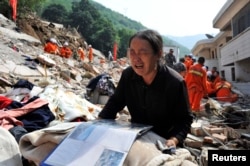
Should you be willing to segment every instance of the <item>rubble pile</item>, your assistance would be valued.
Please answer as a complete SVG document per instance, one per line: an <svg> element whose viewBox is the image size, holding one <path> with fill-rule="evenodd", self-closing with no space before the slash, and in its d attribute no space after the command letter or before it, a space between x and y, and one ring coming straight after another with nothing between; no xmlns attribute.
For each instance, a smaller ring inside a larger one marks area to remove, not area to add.
<svg viewBox="0 0 250 166"><path fill-rule="evenodd" d="M41 20L39 17L31 13L31 14L17 20L17 25L20 32L25 33L41 41L41 43L45 44L46 40L47 40L52 37L56 39L57 39L58 44L62 46L62 45L66 40L70 45L70 47L74 50L75 50L80 46L85 47L86 50L86 44L83 42L85 41L83 37L79 34L75 28L67 27L62 26L64 25L49 22Z"/></svg>
<svg viewBox="0 0 250 166"><path fill-rule="evenodd" d="M45 80L52 83L54 82L65 85L65 88L70 89L80 95L85 94L85 87L89 80L90 79L102 73L108 73L115 79L116 83L119 79L120 74L124 67L119 64L119 60L113 63L111 69L109 63L100 63L100 59L106 57L99 51L94 49L94 61L91 65L87 60L82 62L75 56L69 59L65 59L57 55L47 54L43 51L44 42L52 36L57 38L59 42L69 41L72 51L85 43L83 39L74 29L74 32L64 28L51 27L51 23L43 22L36 18L32 17L27 17L26 20L22 20L18 21L21 26L17 28L13 22L1 16L0 23L1 24L0 35L1 40L0 43L0 52L1 58L0 62L1 66L0 68L1 76L4 80L7 80L13 84L19 80L17 79L26 79L35 84L43 84ZM1 93L6 93L9 87L1 86Z"/></svg>

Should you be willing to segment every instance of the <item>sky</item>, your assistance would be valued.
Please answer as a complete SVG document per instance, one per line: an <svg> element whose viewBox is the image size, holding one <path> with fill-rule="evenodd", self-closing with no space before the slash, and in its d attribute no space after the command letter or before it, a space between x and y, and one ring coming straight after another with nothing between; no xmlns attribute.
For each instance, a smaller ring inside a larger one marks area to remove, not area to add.
<svg viewBox="0 0 250 166"><path fill-rule="evenodd" d="M220 30L213 28L213 20L219 12L227 0L93 0L112 10L120 13L135 21L139 22L146 27L152 29L157 30L160 34L164 35L177 36L191 36L199 34L207 34L216 35Z"/></svg>

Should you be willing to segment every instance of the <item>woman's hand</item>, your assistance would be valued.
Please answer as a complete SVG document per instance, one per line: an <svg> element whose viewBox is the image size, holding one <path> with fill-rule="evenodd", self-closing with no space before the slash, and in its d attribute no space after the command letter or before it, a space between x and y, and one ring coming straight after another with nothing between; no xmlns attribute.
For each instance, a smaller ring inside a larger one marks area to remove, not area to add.
<svg viewBox="0 0 250 166"><path fill-rule="evenodd" d="M172 146L176 147L179 142L177 138L175 137L171 137L170 139L166 140L166 146L171 147Z"/></svg>

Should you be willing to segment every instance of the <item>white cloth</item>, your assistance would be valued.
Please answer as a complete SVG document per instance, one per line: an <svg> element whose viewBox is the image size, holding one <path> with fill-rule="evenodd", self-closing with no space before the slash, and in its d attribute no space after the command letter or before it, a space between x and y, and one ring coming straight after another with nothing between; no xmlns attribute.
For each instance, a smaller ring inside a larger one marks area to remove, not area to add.
<svg viewBox="0 0 250 166"><path fill-rule="evenodd" d="M96 106L85 99L77 95L70 91L64 91L66 90L61 87L56 85L50 85L45 88L45 89L43 93L39 94L39 97L48 101L50 110L55 114L56 120L59 120L63 122L68 122L72 121L77 118L83 117L87 120L94 120L96 117L95 113L100 112L101 108L97 106ZM94 113L90 113L88 108L92 108L94 109Z"/></svg>
<svg viewBox="0 0 250 166"><path fill-rule="evenodd" d="M167 140L161 137L150 131L149 131L134 142L124 162L123 166L159 166L163 164L165 165L178 166L180 165L191 166L197 165L188 150L181 148L176 150L176 155L171 155L163 154L159 151L155 145L156 140L159 140L163 142ZM40 130L30 133L26 134L21 138L19 146L22 154L25 158L32 161L38 165L56 146L65 137L67 133L62 134L50 133L46 133Z"/></svg>
<svg viewBox="0 0 250 166"><path fill-rule="evenodd" d="M27 159L34 162L38 166L42 160L55 148L72 129L72 128L69 130L65 130L65 127L68 123L71 127L73 123L76 125L81 123L77 122L63 122L65 123L61 123L57 124L57 130L52 132L44 132L43 129L34 131L25 135L21 137L19 144L19 147L22 155ZM61 125L61 129L60 131L60 127Z"/></svg>
<svg viewBox="0 0 250 166"><path fill-rule="evenodd" d="M0 127L0 165L3 166L22 166L21 153L20 153L18 144L15 139L10 133L9 131L2 127Z"/></svg>
<svg viewBox="0 0 250 166"><path fill-rule="evenodd" d="M144 135L140 138L136 140L134 144L132 146L124 163L124 166L143 166L141 165L150 166L193 166L197 165L196 160L195 162L194 158L188 150L183 148L178 148L176 149L176 153L172 155L167 154L163 154L160 150L158 150L155 144L157 140L161 140L159 141L164 142L167 140L157 135L153 131L149 131Z"/></svg>

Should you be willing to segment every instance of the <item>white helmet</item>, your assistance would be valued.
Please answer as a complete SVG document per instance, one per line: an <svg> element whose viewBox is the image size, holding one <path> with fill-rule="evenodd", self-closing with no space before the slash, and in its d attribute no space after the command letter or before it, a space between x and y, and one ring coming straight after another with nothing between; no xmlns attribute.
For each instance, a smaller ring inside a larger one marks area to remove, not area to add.
<svg viewBox="0 0 250 166"><path fill-rule="evenodd" d="M50 38L50 42L55 43L57 43L57 40L54 38Z"/></svg>
<svg viewBox="0 0 250 166"><path fill-rule="evenodd" d="M66 42L62 45L64 46L68 46L69 45L68 42Z"/></svg>

